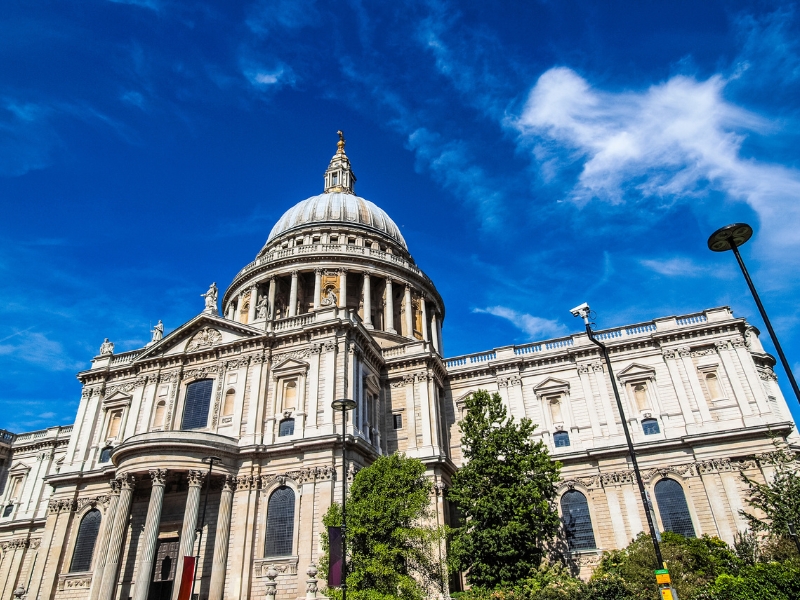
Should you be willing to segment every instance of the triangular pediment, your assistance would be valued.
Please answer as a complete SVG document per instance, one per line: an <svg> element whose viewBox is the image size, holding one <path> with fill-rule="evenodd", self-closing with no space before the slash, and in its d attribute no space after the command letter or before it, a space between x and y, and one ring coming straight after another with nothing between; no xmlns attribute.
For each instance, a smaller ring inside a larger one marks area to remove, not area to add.
<svg viewBox="0 0 800 600"><path fill-rule="evenodd" d="M129 403L132 399L131 395L120 390L117 390L107 397L102 400L104 405L115 403Z"/></svg>
<svg viewBox="0 0 800 600"><path fill-rule="evenodd" d="M10 474L22 474L26 473L30 471L31 467L21 462L18 462L10 468L8 472Z"/></svg>
<svg viewBox="0 0 800 600"><path fill-rule="evenodd" d="M569 390L570 384L566 381L551 377L549 377L537 385L533 389L538 394L543 394L555 392L565 392Z"/></svg>
<svg viewBox="0 0 800 600"><path fill-rule="evenodd" d="M138 361L153 357L197 352L228 344L239 340L257 337L265 334L264 330L213 315L201 314L173 331L155 344L145 349L135 360Z"/></svg>
<svg viewBox="0 0 800 600"><path fill-rule="evenodd" d="M621 380L627 380L639 378L653 378L655 375L655 368L651 366L645 365L638 363L632 363L632 364L617 372L617 378Z"/></svg>
<svg viewBox="0 0 800 600"><path fill-rule="evenodd" d="M308 363L294 358L288 358L273 367L273 373L275 376L298 372L304 373L308 369L309 365Z"/></svg>

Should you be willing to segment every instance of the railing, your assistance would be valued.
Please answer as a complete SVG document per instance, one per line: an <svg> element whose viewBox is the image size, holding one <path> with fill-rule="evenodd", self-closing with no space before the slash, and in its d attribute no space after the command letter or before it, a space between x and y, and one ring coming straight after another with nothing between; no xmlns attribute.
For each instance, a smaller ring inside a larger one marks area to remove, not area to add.
<svg viewBox="0 0 800 600"><path fill-rule="evenodd" d="M299 328L313 323L316 315L313 313L290 317L274 321L273 331L283 331L285 330Z"/></svg>
<svg viewBox="0 0 800 600"><path fill-rule="evenodd" d="M0 442L13 442L16 437L15 434L12 433L6 430L0 430Z"/></svg>
<svg viewBox="0 0 800 600"><path fill-rule="evenodd" d="M595 333L595 337L600 340L614 340L631 336L648 335L658 330L655 321L627 326ZM535 342L513 347L513 355L520 356L575 346L575 337L568 337L549 341ZM446 359L445 363L448 368L459 367L475 363L496 359L497 350L464 355ZM709 320L704 312L675 318L675 323L679 326L693 325L699 323L705 323ZM501 356L505 357L506 349L501 349Z"/></svg>
<svg viewBox="0 0 800 600"><path fill-rule="evenodd" d="M390 348L383 350L383 356L386 358L404 355L405 353L405 346L399 346Z"/></svg>
<svg viewBox="0 0 800 600"><path fill-rule="evenodd" d="M142 350L136 350L114 355L111 361L111 365L115 365L133 362L138 355L141 354Z"/></svg>
<svg viewBox="0 0 800 600"><path fill-rule="evenodd" d="M704 314L699 314L676 318L676 323L679 325L687 325L699 323L703 323L707 322L707 316Z"/></svg>

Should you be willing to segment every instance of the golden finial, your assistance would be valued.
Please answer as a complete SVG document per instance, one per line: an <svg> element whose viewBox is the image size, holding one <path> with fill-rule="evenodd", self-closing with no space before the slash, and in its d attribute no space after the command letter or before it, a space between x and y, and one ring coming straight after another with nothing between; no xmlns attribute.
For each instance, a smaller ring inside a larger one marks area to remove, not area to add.
<svg viewBox="0 0 800 600"><path fill-rule="evenodd" d="M337 133L339 137L339 140L337 144L337 154L344 154L345 141L343 132L340 129Z"/></svg>

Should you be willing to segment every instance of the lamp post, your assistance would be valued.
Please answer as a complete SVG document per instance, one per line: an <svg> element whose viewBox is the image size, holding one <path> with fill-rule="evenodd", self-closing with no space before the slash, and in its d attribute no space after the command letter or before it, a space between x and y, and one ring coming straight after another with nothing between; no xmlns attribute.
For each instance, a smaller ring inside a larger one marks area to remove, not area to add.
<svg viewBox="0 0 800 600"><path fill-rule="evenodd" d="M721 228L714 232L709 238L707 243L709 249L715 252L724 252L731 249L735 256L768 331L798 402L800 402L800 390L781 346L743 260L738 249L752 237L753 231L752 227L744 223L734 223Z"/></svg>
<svg viewBox="0 0 800 600"><path fill-rule="evenodd" d="M598 346L604 358L611 382L615 398L633 467L638 488L644 508L657 561L657 570L666 569L660 547L658 535L650 508L649 500L642 479L635 451L630 433L607 349L605 345L594 337L589 320L590 306L585 303L571 310L573 316L580 317L584 320L586 332L591 342Z"/></svg>
<svg viewBox="0 0 800 600"><path fill-rule="evenodd" d="M215 461L221 463L222 459L216 456L209 456L201 458L202 462L209 462L209 467L206 479L206 489L202 514L199 526L195 529L198 534L198 538L197 553L195 557L195 568L192 580L192 584L190 594L190 598L194 598L194 589L199 562L200 549L202 545L203 527L204 529L206 511L210 487L211 475L214 463Z"/></svg>
<svg viewBox="0 0 800 600"><path fill-rule="evenodd" d="M338 399L333 401L331 405L334 411L341 411L342 415L342 471L343 475L342 488L342 525L341 529L342 541L342 581L341 585L342 595L342 600L346 600L346 587L347 568L346 545L346 504L347 470L346 445L346 422L347 412L355 408L357 404L353 399ZM347 391L346 376L345 378L345 392Z"/></svg>

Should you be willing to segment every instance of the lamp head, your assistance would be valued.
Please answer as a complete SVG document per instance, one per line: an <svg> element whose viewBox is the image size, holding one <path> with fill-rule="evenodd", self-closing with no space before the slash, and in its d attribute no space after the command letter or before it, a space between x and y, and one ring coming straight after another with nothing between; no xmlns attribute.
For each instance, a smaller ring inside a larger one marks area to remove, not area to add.
<svg viewBox="0 0 800 600"><path fill-rule="evenodd" d="M209 463L213 465L215 462L220 464L223 460L219 457L215 456L206 456L201 459L201 461L205 463Z"/></svg>
<svg viewBox="0 0 800 600"><path fill-rule="evenodd" d="M723 252L742 245L750 239L753 233L752 227L744 223L734 223L721 228L714 232L709 238L707 243L710 250L717 252Z"/></svg>
<svg viewBox="0 0 800 600"><path fill-rule="evenodd" d="M336 411L343 411L341 412L349 411L355 408L357 404L354 400L350 399L337 399L332 402L331 407Z"/></svg>

